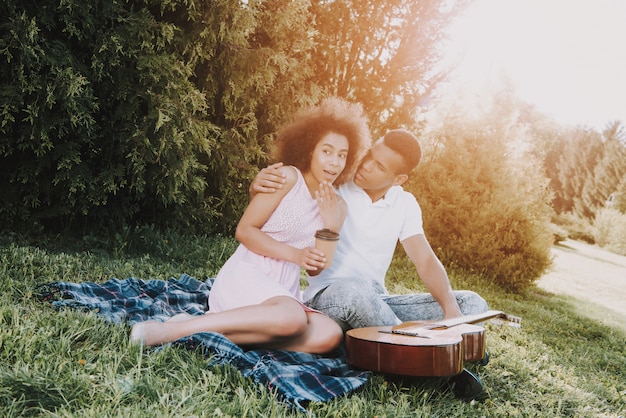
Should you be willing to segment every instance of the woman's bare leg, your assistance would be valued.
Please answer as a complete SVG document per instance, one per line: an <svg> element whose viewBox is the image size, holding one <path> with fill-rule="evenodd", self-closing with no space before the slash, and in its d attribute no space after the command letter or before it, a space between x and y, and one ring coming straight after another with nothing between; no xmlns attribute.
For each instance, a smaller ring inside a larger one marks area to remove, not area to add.
<svg viewBox="0 0 626 418"><path fill-rule="evenodd" d="M336 349L341 343L343 339L343 332L340 326L327 316L321 313L306 311L307 325L305 332L298 335L289 336L284 338L277 338L273 341L261 344L248 344L248 346L256 346L270 349L280 349L318 354L322 354L330 352Z"/></svg>
<svg viewBox="0 0 626 418"><path fill-rule="evenodd" d="M267 300L260 304L242 307L217 313L212 313L180 321L155 322L151 321L142 322L134 325L131 334L131 340L151 346L174 341L185 336L200 332L217 332L223 334L237 344L242 345L272 345L277 343L281 344L287 339L296 338L305 333L307 329L307 315L299 302L292 298L284 296L279 296Z"/></svg>
<svg viewBox="0 0 626 418"><path fill-rule="evenodd" d="M318 354L322 354L330 352L337 348L341 343L343 339L343 332L340 326L333 320L329 317L321 313L314 312L306 311L308 324L306 331L301 335L283 343L282 347L275 347L295 351L299 351Z"/></svg>

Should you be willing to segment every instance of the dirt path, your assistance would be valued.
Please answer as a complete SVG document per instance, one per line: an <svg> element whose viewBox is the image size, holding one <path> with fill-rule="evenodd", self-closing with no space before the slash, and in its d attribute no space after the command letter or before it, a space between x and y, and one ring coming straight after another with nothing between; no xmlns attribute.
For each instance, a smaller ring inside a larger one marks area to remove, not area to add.
<svg viewBox="0 0 626 418"><path fill-rule="evenodd" d="M542 277L538 282L539 287L552 293L566 295L590 301L626 317L626 257L605 251L596 246L589 245L578 241L567 240L553 247L554 263L552 270Z"/></svg>

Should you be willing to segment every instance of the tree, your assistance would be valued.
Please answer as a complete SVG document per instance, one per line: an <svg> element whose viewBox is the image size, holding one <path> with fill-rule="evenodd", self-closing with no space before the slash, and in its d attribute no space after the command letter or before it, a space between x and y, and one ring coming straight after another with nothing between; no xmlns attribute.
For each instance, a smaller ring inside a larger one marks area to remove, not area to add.
<svg viewBox="0 0 626 418"><path fill-rule="evenodd" d="M311 75L310 52L314 46L311 37L307 2L279 0L261 1L251 1L242 9L232 9L232 0L224 0L220 2L207 2L204 20L214 37L201 50L210 52L199 61L200 74L205 74L199 83L209 102L209 120L222 128L218 144L207 161L210 173L208 193L213 204L224 217L226 229L233 229L248 201L248 185L260 167L267 164L273 145L274 133L301 107L315 103L321 96L317 87L308 81ZM222 33L225 22L228 28L228 35L221 38L215 35ZM231 10L232 16L227 16L219 10ZM240 14L246 14L246 19L241 19Z"/></svg>
<svg viewBox="0 0 626 418"><path fill-rule="evenodd" d="M595 216L599 210L605 207L610 195L617 192L621 183L626 180L626 145L624 141L626 137L624 130L620 123L616 122L608 126L602 133L602 154L593 170L593 175L587 178L582 191L582 197L581 199L593 214Z"/></svg>
<svg viewBox="0 0 626 418"><path fill-rule="evenodd" d="M563 199L562 213L571 211L584 219L593 219L593 211L582 198L583 194L583 189L589 178L592 178L594 169L602 154L602 142L598 133L592 130L583 128L572 129L570 136L566 138L563 147L556 164L558 178L558 182L561 186L561 195Z"/></svg>
<svg viewBox="0 0 626 418"><path fill-rule="evenodd" d="M555 194L554 206L557 213L563 213L572 212L581 218L589 221L593 220L598 209L603 208L610 195L616 191L626 175L626 148L623 142L623 134L619 123L615 123L601 133L591 129L580 127L568 130L560 136L558 141L547 144L551 147L547 154L549 157L546 161L547 173L552 179L551 184Z"/></svg>
<svg viewBox="0 0 626 418"><path fill-rule="evenodd" d="M48 2L44 8L38 2L3 1L1 14L6 17L2 24L0 73L4 81L1 94L3 106L0 144L0 179L6 186L6 194L0 212L14 221L18 218L69 223L88 218L92 226L111 224L118 225L148 208L186 204L191 196L203 192L205 168L198 160L198 153L210 147L209 134L210 124L201 118L205 108L202 95L189 80L191 69L176 50L178 30L170 23L159 21L141 4L118 3L105 0L93 2Z"/></svg>
<svg viewBox="0 0 626 418"><path fill-rule="evenodd" d="M125 223L180 223L204 230L231 228L247 200L247 184L259 165L265 164L267 149L271 147L271 134L298 106L311 101L308 92L314 91L300 82L311 73L306 61L311 47L304 1L251 1L245 4L228 0L201 1L153 0L79 2L47 0L45 4L7 0L0 5L0 14L7 17L0 24L0 73L4 82L0 89L0 181L5 187L0 209L3 219L41 220L44 224L61 223L73 225L115 227Z"/></svg>
<svg viewBox="0 0 626 418"><path fill-rule="evenodd" d="M78 2L74 0L46 0L42 2L7 0L0 3L0 77L0 182L5 186L0 204L1 219L89 227L118 227L125 224L175 224L206 232L231 230L247 202L247 186L259 167L267 164L275 132L302 106L314 104L327 95L337 95L365 104L376 129L414 124L416 111L435 88L443 73L436 69L444 26L464 2L394 0L384 3L371 1L279 0L147 0Z"/></svg>
<svg viewBox="0 0 626 418"><path fill-rule="evenodd" d="M444 79L447 69L437 67L442 58L440 47L445 37L445 28L464 7L465 2L395 0L383 2L368 0L347 0L343 1L313 0L311 6L316 31L315 38L315 81L318 85L327 87L329 94L340 96L363 104L369 115L373 130L382 131L388 128L414 125L419 118L420 111L426 107L440 81Z"/></svg>

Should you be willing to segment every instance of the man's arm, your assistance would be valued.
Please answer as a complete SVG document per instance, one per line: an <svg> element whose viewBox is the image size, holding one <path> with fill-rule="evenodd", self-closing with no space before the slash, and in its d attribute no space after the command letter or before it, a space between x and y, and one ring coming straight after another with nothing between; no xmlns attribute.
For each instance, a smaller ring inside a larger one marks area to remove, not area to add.
<svg viewBox="0 0 626 418"><path fill-rule="evenodd" d="M249 190L250 199L258 193L273 193L283 188L286 182L285 174L279 169L284 165L280 162L279 162L262 169L255 177L250 185Z"/></svg>
<svg viewBox="0 0 626 418"><path fill-rule="evenodd" d="M407 254L413 263L419 276L428 290L441 306L443 310L445 319L462 316L462 314L452 290L448 276L444 267L432 249L426 238L423 234L418 234L410 237L401 242Z"/></svg>

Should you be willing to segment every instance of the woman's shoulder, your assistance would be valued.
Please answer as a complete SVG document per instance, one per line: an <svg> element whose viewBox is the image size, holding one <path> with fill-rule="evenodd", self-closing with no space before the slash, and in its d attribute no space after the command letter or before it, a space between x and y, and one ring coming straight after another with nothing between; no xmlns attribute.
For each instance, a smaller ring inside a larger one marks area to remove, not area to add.
<svg viewBox="0 0 626 418"><path fill-rule="evenodd" d="M276 169L284 176L285 183L284 183L282 188L276 190L276 193L270 193L275 196L282 199L297 183L300 175L298 169L293 166L282 166Z"/></svg>
<svg viewBox="0 0 626 418"><path fill-rule="evenodd" d="M285 177L286 183L286 185L292 187L297 183L298 179L301 174L297 168L293 166L283 166L279 168L279 170Z"/></svg>

